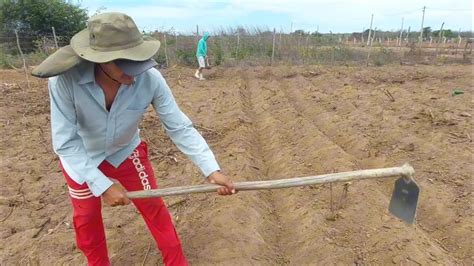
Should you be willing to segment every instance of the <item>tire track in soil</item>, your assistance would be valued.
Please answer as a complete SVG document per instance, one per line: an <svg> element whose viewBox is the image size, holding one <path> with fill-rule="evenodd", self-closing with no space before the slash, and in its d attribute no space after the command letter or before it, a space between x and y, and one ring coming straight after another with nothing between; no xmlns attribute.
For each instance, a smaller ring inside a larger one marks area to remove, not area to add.
<svg viewBox="0 0 474 266"><path fill-rule="evenodd" d="M343 100L338 102L338 106L337 110L332 109L328 110L318 104L312 106L311 110L307 108L311 101L307 101L307 98L303 99L302 95L290 90L287 81L282 81L282 89L285 93L286 97L293 103L296 110L303 115L310 117L314 124L319 127L328 135L334 136L333 139L339 146L350 154L358 155L360 150L354 150L352 147L345 144L344 135L334 135L334 129L331 125L336 124L338 127L346 129L351 136L358 135L362 139L362 143L370 144L370 140L360 136L359 132L364 132L365 128L360 126L357 122L353 122L350 118L356 116L360 111L354 106ZM439 200L439 195L446 195L446 190L449 191L448 195L455 195L457 186L444 188L434 187L424 179L419 177L421 171L417 173L418 181L423 188L423 192L421 200L419 213L430 213L423 216L425 219L418 217L418 224L420 229L422 229L429 238L448 254L453 255L459 259L466 259L462 253L457 253L449 250L442 244L442 240L462 232L456 232L459 227L459 221L450 223L449 228L441 228L437 227L433 231L431 225L434 221L445 220L445 212L438 212L433 214L439 218L433 219L432 206L425 206L425 202L430 205L431 200L423 201L423 194L430 195L433 200ZM314 83L301 77L297 77L294 81L303 88L314 86ZM416 143L425 143L415 135L418 135L409 128L403 130L409 132L409 136L410 140ZM378 182L379 188L389 194L391 187L388 187L386 182L382 183ZM367 124L376 123L374 115L367 118ZM339 117L335 112L341 112L347 114L346 119ZM451 197L446 198L440 202L453 202ZM380 164L390 159L384 158L375 163ZM318 90L318 96L326 92L322 90ZM412 162L415 161L415 167L417 167L416 158L410 158ZM395 142L398 140L389 138L388 142ZM365 165L368 159L361 161L361 165ZM362 149L365 150L371 150L370 146ZM406 92L406 89L400 89L399 92ZM458 206L462 206L462 202L458 202ZM325 114L321 118L320 113ZM394 127L398 123L392 123ZM434 145L432 149L438 149ZM330 98L326 94L324 97ZM331 123L327 123L328 119ZM400 163L399 159L396 163Z"/></svg>
<svg viewBox="0 0 474 266"><path fill-rule="evenodd" d="M340 169L343 170L355 169L354 158L324 134L323 134L305 117L300 114L288 100L282 95L281 90L277 91L278 90L267 89L273 96L266 98L274 100L271 104L278 106L279 110L283 109L292 113L293 118L296 117L297 122L296 124L306 130L310 129L310 132L317 132L321 140L316 141L310 140L315 148L317 144L321 145L321 142L327 144L321 146L326 147L331 146L336 149L342 159L335 163L335 165L346 165L347 169ZM413 234L413 232L406 232L403 227L397 227L400 225L398 221L389 218L384 227L400 229L402 230L391 230L399 232L383 232L383 234L388 235L387 239L391 239L397 241L399 238L398 234L403 233L407 238L403 240L408 242L412 241L409 248L414 248L416 252L414 252L416 259L428 262L435 258L427 259L429 258L423 254L427 254L428 249L432 253L438 255L446 255L444 251L440 248L427 237L422 234L415 237L409 237L408 233ZM385 209L388 204L388 199L375 185L368 183L370 184L355 184L352 189L354 189L362 194L367 190L376 195L370 195L366 197L360 197L355 201L360 202L367 201L369 197L373 204L378 205L378 211L366 216L370 217L376 215L380 216L381 213L386 213ZM360 260L366 259L363 253L367 253L368 251L364 250L371 239L369 231L373 228L380 227L380 221L372 219L372 221L368 223L364 227L356 229L351 235L358 236L352 240L356 242L362 240L367 243L360 245L353 245L352 249L357 251L359 254L358 256ZM292 135L287 135L282 139L290 140L290 143L285 143L296 147L296 149L291 151L296 155L300 149L304 151L304 148L298 143L305 142L304 135L299 138L292 140ZM312 151L306 151L306 154L300 158L299 162L295 165L296 169L301 163L306 164L311 164L306 161L318 161L313 159L307 160L308 154ZM321 154L315 154L315 157L321 161L321 163L325 162L334 161L334 156L327 156L331 158L321 158ZM270 81L269 87L279 88L278 84L274 81ZM280 129L282 125L270 129L272 129L274 133ZM279 117L274 117L275 123L283 116L278 113ZM256 98L265 92L260 90L254 98ZM367 232L365 236L357 233L361 230ZM422 243L428 244L428 248L426 249L422 247ZM285 118L287 119L281 119L286 123L292 119ZM358 217L357 213L353 213L350 217ZM272 176L272 169L270 166L269 176ZM452 259L446 258L446 262L452 262ZM270 111L262 113L273 113L274 109ZM380 202L384 202L384 207L380 206ZM264 105L264 109L269 107ZM269 130L265 128L264 132ZM281 171L279 168L276 172ZM264 118L263 121L269 118ZM274 143L275 138L272 139ZM255 86L249 86L252 88ZM394 243L386 243L390 244Z"/></svg>

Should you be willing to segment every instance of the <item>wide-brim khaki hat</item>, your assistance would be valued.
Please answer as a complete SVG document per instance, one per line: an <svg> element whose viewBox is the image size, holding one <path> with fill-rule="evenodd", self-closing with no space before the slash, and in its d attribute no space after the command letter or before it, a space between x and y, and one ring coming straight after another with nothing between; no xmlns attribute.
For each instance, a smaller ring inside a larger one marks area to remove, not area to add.
<svg viewBox="0 0 474 266"><path fill-rule="evenodd" d="M83 62L85 62L85 60L75 54L75 53L69 44L66 46L61 48L51 55L40 64L33 69L31 74L36 77L43 78L47 78L59 75L64 73ZM137 76L141 74L149 69L154 67L158 65L154 59L150 58L150 59L142 61L134 61L130 60L120 59L114 61L117 66L126 74L130 76Z"/></svg>
<svg viewBox="0 0 474 266"><path fill-rule="evenodd" d="M86 60L97 63L103 63L112 61L118 59L126 59L136 61L143 61L149 59L156 54L160 46L159 40L144 40L132 18L125 14L114 12L107 12L91 17L88 22L88 27L75 35L71 40L71 47L77 55Z"/></svg>
<svg viewBox="0 0 474 266"><path fill-rule="evenodd" d="M68 45L61 48L52 54L39 65L32 70L32 75L38 77L42 78L46 78L62 74L63 73L74 67L83 61L82 57L77 56L70 45Z"/></svg>

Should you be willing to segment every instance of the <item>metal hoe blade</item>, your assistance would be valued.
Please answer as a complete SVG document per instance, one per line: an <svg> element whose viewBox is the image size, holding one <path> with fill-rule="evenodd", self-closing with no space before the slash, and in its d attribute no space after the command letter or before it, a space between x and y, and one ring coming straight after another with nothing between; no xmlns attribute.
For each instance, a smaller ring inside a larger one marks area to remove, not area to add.
<svg viewBox="0 0 474 266"><path fill-rule="evenodd" d="M399 218L405 222L409 224L414 224L420 189L414 180L406 177L401 177L396 180L393 193L391 199L389 207L389 211L395 216Z"/></svg>

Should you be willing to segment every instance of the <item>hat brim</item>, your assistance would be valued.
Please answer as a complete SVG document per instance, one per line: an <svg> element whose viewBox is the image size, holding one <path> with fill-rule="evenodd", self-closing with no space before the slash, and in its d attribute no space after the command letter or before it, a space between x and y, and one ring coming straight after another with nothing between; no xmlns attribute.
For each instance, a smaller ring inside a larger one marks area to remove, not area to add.
<svg viewBox="0 0 474 266"><path fill-rule="evenodd" d="M130 76L137 76L141 74L149 69L154 67L158 65L156 61L154 59L150 59L143 61L135 61L120 59L117 60L113 62L126 74Z"/></svg>
<svg viewBox="0 0 474 266"><path fill-rule="evenodd" d="M73 50L70 45L63 47L58 50L49 56L39 65L32 70L32 75L38 77L43 78L47 78L59 75L74 67L84 60L78 56L76 54Z"/></svg>
<svg viewBox="0 0 474 266"><path fill-rule="evenodd" d="M88 61L99 63L104 63L112 61L118 59L124 59L136 61L143 61L149 59L156 54L160 46L160 42L157 40L149 40L143 41L140 45L133 47L124 49L112 51L101 51L95 50L90 47L89 38L89 33L88 29L85 29L80 32L74 35L71 40L71 46L75 53L80 57Z"/></svg>

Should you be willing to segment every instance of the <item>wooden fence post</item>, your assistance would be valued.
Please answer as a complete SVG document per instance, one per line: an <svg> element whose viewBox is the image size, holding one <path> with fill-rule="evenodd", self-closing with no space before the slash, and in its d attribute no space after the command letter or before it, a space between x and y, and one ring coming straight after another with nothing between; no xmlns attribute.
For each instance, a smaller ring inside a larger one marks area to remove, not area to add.
<svg viewBox="0 0 474 266"><path fill-rule="evenodd" d="M458 50L460 45L462 41L461 34L461 29L459 29L458 34L458 41L455 52L456 58L457 56Z"/></svg>
<svg viewBox="0 0 474 266"><path fill-rule="evenodd" d="M56 35L55 30L55 29L56 28L52 27L53 36L55 44L56 49L58 49L58 44Z"/></svg>
<svg viewBox="0 0 474 266"><path fill-rule="evenodd" d="M196 25L196 29L195 40L196 45L197 44L199 40L199 27L200 26Z"/></svg>
<svg viewBox="0 0 474 266"><path fill-rule="evenodd" d="M373 41L375 38L376 33L376 29L375 27L373 35L371 40L369 40L370 44L369 46L368 53L367 57L366 66L369 66L369 62L371 49L372 47Z"/></svg>
<svg viewBox="0 0 474 266"><path fill-rule="evenodd" d="M422 48L423 38L424 21L426 6L425 7L424 5L423 10L422 20L420 33L419 40L419 47Z"/></svg>
<svg viewBox="0 0 474 266"><path fill-rule="evenodd" d="M237 26L237 42L236 53L236 57L238 57L240 42L240 30Z"/></svg>
<svg viewBox="0 0 474 266"><path fill-rule="evenodd" d="M402 38L403 30L404 19L402 16L402 22L400 31L399 42L396 44L401 47Z"/></svg>
<svg viewBox="0 0 474 266"><path fill-rule="evenodd" d="M367 45L368 47L371 41L372 24L373 22L373 13L371 16L371 20L369 32L368 36Z"/></svg>
<svg viewBox="0 0 474 266"><path fill-rule="evenodd" d="M271 64L273 65L274 61L275 44L276 34L276 30L274 27L273 35L272 50Z"/></svg>
<svg viewBox="0 0 474 266"><path fill-rule="evenodd" d="M22 58L23 63L23 67L25 75L27 82L28 89L31 90L28 74L28 72L25 58L20 46L19 38L17 30L15 30L16 40L18 49Z"/></svg>
<svg viewBox="0 0 474 266"><path fill-rule="evenodd" d="M443 30L444 22L443 22L440 29L439 34L439 36L437 45L436 50L436 57L438 57L440 42L441 44L441 39L443 35Z"/></svg>
<svg viewBox="0 0 474 266"><path fill-rule="evenodd" d="M164 49L165 57L166 67L169 67L169 64L167 50L167 43L166 32L164 32Z"/></svg>
<svg viewBox="0 0 474 266"><path fill-rule="evenodd" d="M174 33L175 37L175 46L177 52L178 49L178 41L177 32Z"/></svg>
<svg viewBox="0 0 474 266"><path fill-rule="evenodd" d="M409 36L411 27L409 26L406 36L406 43L409 43Z"/></svg>

